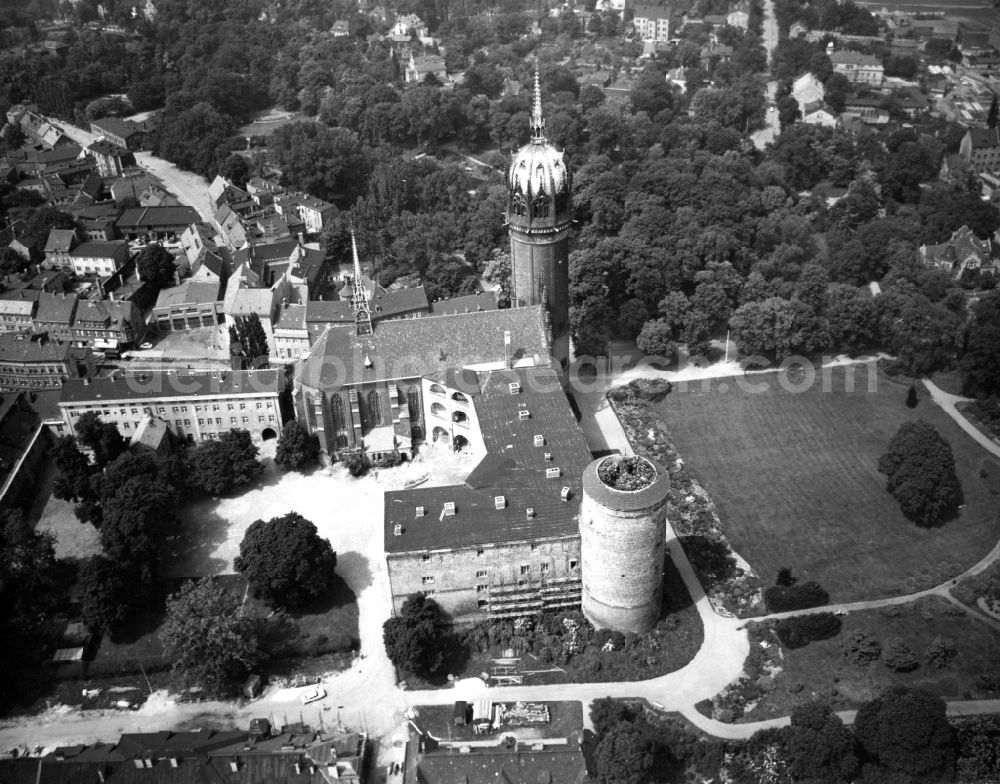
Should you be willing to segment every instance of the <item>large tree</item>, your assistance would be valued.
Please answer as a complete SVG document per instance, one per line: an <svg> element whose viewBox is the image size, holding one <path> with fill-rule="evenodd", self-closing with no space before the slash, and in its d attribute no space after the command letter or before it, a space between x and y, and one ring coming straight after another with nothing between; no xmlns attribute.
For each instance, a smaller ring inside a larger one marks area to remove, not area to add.
<svg viewBox="0 0 1000 784"><path fill-rule="evenodd" d="M257 313L251 313L246 316L237 316L229 329L230 339L230 352L233 357L238 357L241 369L251 369L263 367L267 367L268 363L269 350L266 332Z"/></svg>
<svg viewBox="0 0 1000 784"><path fill-rule="evenodd" d="M285 424L278 441L274 463L288 470L297 470L315 464L318 458L320 450L320 445L318 436L309 432L308 428L296 419Z"/></svg>
<svg viewBox="0 0 1000 784"><path fill-rule="evenodd" d="M620 721L610 728L600 739L594 753L594 765L597 775L597 780L602 784L641 784L646 781L653 768L655 757L655 745L644 724Z"/></svg>
<svg viewBox="0 0 1000 784"><path fill-rule="evenodd" d="M961 497L961 488L956 474L954 457L950 446L929 423L918 420L902 424L879 461L878 470L887 476L887 489L896 499L906 517L922 525L928 526L942 523L955 513Z"/></svg>
<svg viewBox="0 0 1000 784"><path fill-rule="evenodd" d="M159 243L154 243L146 246L137 254L136 261L137 270L142 280L155 289L167 288L175 283L176 267L173 256Z"/></svg>
<svg viewBox="0 0 1000 784"><path fill-rule="evenodd" d="M200 686L212 695L224 696L233 694L247 675L263 658L258 621L245 614L241 599L209 576L197 582L187 581L178 593L167 599L167 615L159 634L166 654L173 663L173 668L188 686Z"/></svg>
<svg viewBox="0 0 1000 784"><path fill-rule="evenodd" d="M328 594L333 581L337 559L329 541L319 535L314 524L297 513L291 513L265 521L260 518L250 525L240 545L240 553L234 561L235 570L248 577L253 594L276 605L296 609Z"/></svg>
<svg viewBox="0 0 1000 784"><path fill-rule="evenodd" d="M838 782L851 781L858 764L854 752L852 734L829 706L815 701L797 706L792 712L789 728L787 732L789 769L795 781L809 782L813 784L838 784Z"/></svg>
<svg viewBox="0 0 1000 784"><path fill-rule="evenodd" d="M191 484L211 494L223 494L254 480L263 472L263 465L258 459L259 450L253 443L250 433L242 429L234 429L224 433L219 439L205 441L197 446L191 458Z"/></svg>
<svg viewBox="0 0 1000 784"><path fill-rule="evenodd" d="M923 689L908 689L897 685L882 696L864 704L858 711L854 725L854 735L868 764L876 767L874 780L896 776L894 780L910 782L914 784L940 784L951 780L955 758L955 743L952 730L946 716L946 705L941 698Z"/></svg>
<svg viewBox="0 0 1000 784"><path fill-rule="evenodd" d="M383 623L383 637L388 656L395 666L404 671L421 675L437 675L445 663L445 641L447 636L442 611L435 601L419 593L405 601L398 615L390 618Z"/></svg>
<svg viewBox="0 0 1000 784"><path fill-rule="evenodd" d="M115 424L103 422L95 411L87 411L76 420L75 429L80 442L92 450L95 462L99 468L103 468L126 450L127 445Z"/></svg>
<svg viewBox="0 0 1000 784"><path fill-rule="evenodd" d="M972 316L966 328L965 346L961 361L961 368L965 371L964 388L967 393L985 396L1000 394L1000 291L995 290L982 296L972 308Z"/></svg>

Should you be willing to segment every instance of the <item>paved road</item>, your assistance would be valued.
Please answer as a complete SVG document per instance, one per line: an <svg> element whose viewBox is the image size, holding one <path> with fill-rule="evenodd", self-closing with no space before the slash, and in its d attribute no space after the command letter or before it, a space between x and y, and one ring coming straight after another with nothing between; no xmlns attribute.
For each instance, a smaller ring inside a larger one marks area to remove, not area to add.
<svg viewBox="0 0 1000 784"><path fill-rule="evenodd" d="M945 412L949 414L964 431L985 449L993 455L1000 458L1000 446L985 435L957 410L957 403L964 402L971 402L972 399L948 393L938 387L928 379L923 379L922 382L929 392L932 398Z"/></svg>
<svg viewBox="0 0 1000 784"><path fill-rule="evenodd" d="M209 182L203 177L194 173L178 169L175 165L148 152L137 152L135 155L137 162L161 180L165 188L183 204L193 207L207 224L212 225L212 216L211 201L208 190ZM85 148L97 140L97 136L84 129L55 118L47 118L53 123L62 128L66 135Z"/></svg>

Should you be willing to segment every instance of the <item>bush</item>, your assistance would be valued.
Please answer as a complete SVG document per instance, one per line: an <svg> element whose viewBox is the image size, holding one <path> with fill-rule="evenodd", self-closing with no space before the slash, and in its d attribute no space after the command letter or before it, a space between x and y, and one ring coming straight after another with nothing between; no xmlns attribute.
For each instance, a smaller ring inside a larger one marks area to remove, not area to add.
<svg viewBox="0 0 1000 784"><path fill-rule="evenodd" d="M775 631L779 639L786 648L792 649L804 647L812 642L829 639L840 633L841 627L840 618L831 613L819 613L783 619L776 622Z"/></svg>
<svg viewBox="0 0 1000 784"><path fill-rule="evenodd" d="M882 649L881 645L877 639L866 631L859 629L855 629L850 632L841 643L841 651L843 656L853 664L864 666L880 657Z"/></svg>
<svg viewBox="0 0 1000 784"><path fill-rule="evenodd" d="M940 669L946 667L954 658L957 654L957 648L954 641L948 638L937 636L928 645L925 650L925 658L928 664Z"/></svg>
<svg viewBox="0 0 1000 784"><path fill-rule="evenodd" d="M909 646L902 638L894 637L886 641L882 654L882 661L887 667L895 672L909 672L917 668L919 664Z"/></svg>
<svg viewBox="0 0 1000 784"><path fill-rule="evenodd" d="M819 584L813 581L788 585L775 585L764 590L764 599L770 612L783 612L810 608L825 605L829 600L829 595Z"/></svg>
<svg viewBox="0 0 1000 784"><path fill-rule="evenodd" d="M359 478L367 474L371 467L371 461L364 452L359 450L345 454L341 459L345 466L353 478Z"/></svg>

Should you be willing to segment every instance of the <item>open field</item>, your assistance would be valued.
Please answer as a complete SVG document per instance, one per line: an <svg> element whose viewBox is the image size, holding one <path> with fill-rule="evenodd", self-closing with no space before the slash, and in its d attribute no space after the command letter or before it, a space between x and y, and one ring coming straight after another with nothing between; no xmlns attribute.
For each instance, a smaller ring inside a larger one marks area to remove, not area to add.
<svg viewBox="0 0 1000 784"><path fill-rule="evenodd" d="M853 390L848 392L844 368L834 368L825 384L821 379L799 392L788 391L802 376L770 374L679 385L656 407L687 466L716 501L724 532L733 546L769 584L781 567L789 567L802 580L817 580L830 594L831 604L900 595L935 586L961 573L988 553L1000 534L1000 509L978 473L985 452L933 403L924 397L915 410L905 407L906 387L877 376L870 392L866 370L858 369ZM902 422L921 418L931 423L952 446L966 503L957 518L937 528L920 528L903 517L877 469L877 460Z"/></svg>
<svg viewBox="0 0 1000 784"><path fill-rule="evenodd" d="M940 597L929 597L912 604L853 613L842 618L842 630L836 637L793 650L783 649L782 671L774 678L773 688L760 699L755 708L744 715L742 721L757 721L789 714L794 706L815 696L831 700L836 710L849 709L877 696L888 687L896 684L927 689L947 700L995 698L1000 676L1000 633L981 621L968 617L961 609ZM884 644L889 638L900 637L907 643L920 665L911 673L894 673L879 660L864 666L853 664L842 656L840 646L846 635L856 629L863 629ZM927 663L924 654L926 647L937 636L951 639L956 645L956 656L947 666L939 669ZM988 684L980 678L991 675L996 683Z"/></svg>

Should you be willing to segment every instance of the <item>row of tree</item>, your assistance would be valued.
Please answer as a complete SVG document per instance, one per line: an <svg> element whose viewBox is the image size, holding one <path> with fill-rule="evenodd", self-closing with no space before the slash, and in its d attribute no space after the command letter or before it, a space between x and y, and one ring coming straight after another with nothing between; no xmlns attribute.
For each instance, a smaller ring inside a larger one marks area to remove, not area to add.
<svg viewBox="0 0 1000 784"><path fill-rule="evenodd" d="M847 727L828 705L817 701L802 704L793 709L789 726L758 731L746 742L722 742L701 740L675 722L650 720L641 709L608 698L592 702L591 717L598 739L593 762L597 780L603 784L641 784L684 781L690 772L707 778L725 774L725 780L737 782L781 781L814 784L838 784L842 782L897 782L901 784L940 784L957 780L964 782L990 781L1000 774L1000 721L994 715L965 719L949 725L944 701L926 690L896 687L860 706L853 727Z"/></svg>

